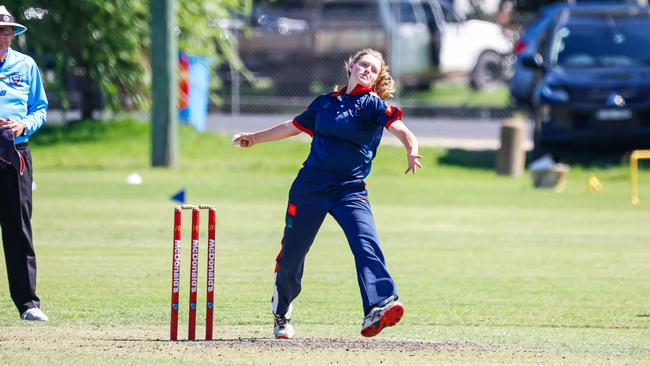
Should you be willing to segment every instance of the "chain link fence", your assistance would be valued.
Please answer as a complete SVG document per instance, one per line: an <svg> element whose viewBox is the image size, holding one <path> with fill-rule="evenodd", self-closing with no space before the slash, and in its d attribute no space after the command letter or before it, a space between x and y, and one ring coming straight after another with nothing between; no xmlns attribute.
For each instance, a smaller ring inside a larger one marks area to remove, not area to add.
<svg viewBox="0 0 650 366"><path fill-rule="evenodd" d="M245 68L239 71L223 66L218 70L218 78L221 82L217 95L220 102L211 108L235 114L253 112L274 113L296 113L302 111L316 95L347 85L344 61L356 51L365 48L373 48L382 52L398 85L395 101L411 115L468 118L505 118L513 114L506 82L511 73L514 58L512 51L520 31L535 18L535 14L513 14L507 2L502 2L501 11L489 16L480 13L469 19L445 0L297 0L278 2L262 2L255 7L251 17L238 26L231 22L229 30Z"/></svg>

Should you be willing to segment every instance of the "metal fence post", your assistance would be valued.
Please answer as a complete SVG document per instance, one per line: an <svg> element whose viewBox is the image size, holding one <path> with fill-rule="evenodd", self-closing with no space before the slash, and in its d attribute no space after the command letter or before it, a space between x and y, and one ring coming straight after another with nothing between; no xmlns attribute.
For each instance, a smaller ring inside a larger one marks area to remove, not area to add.
<svg viewBox="0 0 650 366"><path fill-rule="evenodd" d="M178 116L177 101L178 77L177 44L175 32L175 19L176 13L175 0L151 0L150 4L151 22L151 52L152 76L152 108L151 112L152 166L174 167L177 162L177 130Z"/></svg>

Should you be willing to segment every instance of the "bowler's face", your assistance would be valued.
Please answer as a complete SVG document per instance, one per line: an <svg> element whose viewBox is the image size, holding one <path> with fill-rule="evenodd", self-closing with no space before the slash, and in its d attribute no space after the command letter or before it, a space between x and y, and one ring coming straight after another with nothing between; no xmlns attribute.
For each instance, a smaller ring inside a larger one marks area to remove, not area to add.
<svg viewBox="0 0 650 366"><path fill-rule="evenodd" d="M358 84L364 86L373 86L378 77L381 65L381 61L373 55L367 54L360 58L357 62L349 66L350 75L350 79L354 80Z"/></svg>

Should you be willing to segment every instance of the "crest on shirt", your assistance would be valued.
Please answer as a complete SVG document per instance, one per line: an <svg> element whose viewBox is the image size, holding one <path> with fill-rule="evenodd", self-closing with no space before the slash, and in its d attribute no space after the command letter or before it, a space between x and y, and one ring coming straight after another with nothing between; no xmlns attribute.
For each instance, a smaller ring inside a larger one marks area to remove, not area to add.
<svg viewBox="0 0 650 366"><path fill-rule="evenodd" d="M22 81L22 77L18 74L13 74L9 76L9 78L12 83L12 84L17 86L20 85L21 81Z"/></svg>
<svg viewBox="0 0 650 366"><path fill-rule="evenodd" d="M354 115L359 115L361 111L361 107L359 103L357 103L355 104Z"/></svg>

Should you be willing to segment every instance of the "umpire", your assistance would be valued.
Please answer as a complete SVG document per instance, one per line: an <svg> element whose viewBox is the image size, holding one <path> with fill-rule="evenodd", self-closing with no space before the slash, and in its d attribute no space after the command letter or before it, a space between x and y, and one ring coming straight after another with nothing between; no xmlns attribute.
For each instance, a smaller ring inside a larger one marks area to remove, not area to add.
<svg viewBox="0 0 650 366"><path fill-rule="evenodd" d="M5 6L0 5L0 199L0 224L11 297L20 314L20 319L32 321L48 321L48 317L40 310L40 301L36 293L36 261L32 238L31 220L32 208L32 160L28 142L30 136L45 123L48 104L38 68L32 58L10 48L13 37L26 31L26 27L17 23Z"/></svg>

